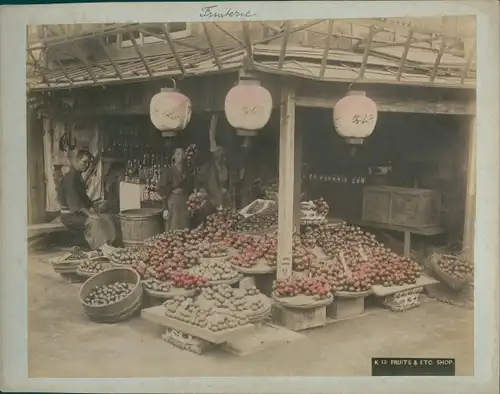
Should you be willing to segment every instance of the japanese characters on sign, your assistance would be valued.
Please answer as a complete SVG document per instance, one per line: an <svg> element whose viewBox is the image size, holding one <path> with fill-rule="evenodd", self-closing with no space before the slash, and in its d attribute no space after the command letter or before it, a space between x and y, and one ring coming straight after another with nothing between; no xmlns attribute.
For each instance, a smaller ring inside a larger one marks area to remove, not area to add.
<svg viewBox="0 0 500 394"><path fill-rule="evenodd" d="M189 98L178 92L173 90L169 91L163 91L155 95L152 99L150 105L150 116L153 124L159 131L168 131L181 130L185 128L191 119L191 114L192 110Z"/></svg>
<svg viewBox="0 0 500 394"><path fill-rule="evenodd" d="M333 113L333 120L336 131L343 137L348 138L367 138L373 131L377 121L377 108L375 102L366 96L365 92L359 91L353 91L336 103Z"/></svg>

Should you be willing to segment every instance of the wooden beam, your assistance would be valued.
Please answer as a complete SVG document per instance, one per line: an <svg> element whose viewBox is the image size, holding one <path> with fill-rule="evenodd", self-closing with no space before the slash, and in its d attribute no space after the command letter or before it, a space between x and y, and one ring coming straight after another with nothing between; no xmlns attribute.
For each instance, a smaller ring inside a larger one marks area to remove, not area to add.
<svg viewBox="0 0 500 394"><path fill-rule="evenodd" d="M371 47L372 40L375 35L379 30L375 29L374 27L370 27L370 30L368 36L366 40L365 45L362 61L362 64L358 75L358 79L360 79L360 80L364 78L364 74L366 70L368 61L369 54Z"/></svg>
<svg viewBox="0 0 500 394"><path fill-rule="evenodd" d="M239 39L238 38L215 22L212 22L212 25L218 29L220 31L231 38L241 46L243 47L245 46L244 42ZM243 26L246 23L248 22L243 22Z"/></svg>
<svg viewBox="0 0 500 394"><path fill-rule="evenodd" d="M424 100L405 99L396 97L392 98L376 97L370 97L376 102L378 111L383 112L417 113L428 114L470 115L474 115L476 110L475 107L475 102L470 102L443 100L435 102ZM326 108L331 109L343 96L339 94L334 97L321 97L297 96L295 100L296 106L310 108Z"/></svg>
<svg viewBox="0 0 500 394"><path fill-rule="evenodd" d="M27 51L29 55L32 59L34 64L35 70L38 70L40 73L42 77L42 79L49 87L50 85L50 83L46 74L40 64L38 60L37 60L32 52L32 50L28 49Z"/></svg>
<svg viewBox="0 0 500 394"><path fill-rule="evenodd" d="M119 69L118 65L114 60L111 55L102 37L98 37L97 39L100 45L103 49L112 66L115 71L118 78L122 80L123 80L123 76L120 70Z"/></svg>
<svg viewBox="0 0 500 394"><path fill-rule="evenodd" d="M127 31L134 48L136 52L140 58L147 72L150 77L154 76L153 73L148 64L138 45L136 40L131 31Z"/></svg>
<svg viewBox="0 0 500 394"><path fill-rule="evenodd" d="M72 45L74 52L76 56L82 63L87 71L87 72L93 81L93 82L97 84L99 82L98 81L94 74L93 74L91 65L89 64L85 58L85 55L81 53L81 52L75 43L72 44Z"/></svg>
<svg viewBox="0 0 500 394"><path fill-rule="evenodd" d="M434 82L435 78L436 78L440 63L443 55L446 49L446 39L443 37L441 41L441 45L434 64L432 72L429 79L430 82Z"/></svg>
<svg viewBox="0 0 500 394"><path fill-rule="evenodd" d="M294 164L294 200L293 204L294 208L293 217L293 226L296 232L300 232L301 212L301 205L302 183L303 157L303 128L302 126L303 122L301 122L300 127L295 126L295 138L294 145L295 149Z"/></svg>
<svg viewBox="0 0 500 394"><path fill-rule="evenodd" d="M468 54L467 53L466 63L463 70L461 78L461 84L464 84L465 80L470 69L471 64L476 52L476 42L474 42L474 44L471 48Z"/></svg>
<svg viewBox="0 0 500 394"><path fill-rule="evenodd" d="M205 23L202 23L203 28L205 36L206 36L207 42L214 58L215 63L219 70L223 69L222 68L222 65L219 56L211 38L211 36Z"/></svg>
<svg viewBox="0 0 500 394"><path fill-rule="evenodd" d="M413 38L413 30L410 29L405 45L403 53L400 62L396 77L396 80L399 81L401 80L401 77L404 70L404 67Z"/></svg>
<svg viewBox="0 0 500 394"><path fill-rule="evenodd" d="M333 30L334 21L330 20L328 24L327 33L327 35L325 39L325 43L324 48L320 71L320 78L323 78L325 73L328 56L329 51L331 43L331 41Z"/></svg>
<svg viewBox="0 0 500 394"><path fill-rule="evenodd" d="M470 122L468 160L468 164L466 202L463 242L463 247L466 259L470 262L474 264L474 249L475 227L476 195L476 179L477 175L476 164L477 151L476 142L476 117L473 117Z"/></svg>
<svg viewBox="0 0 500 394"><path fill-rule="evenodd" d="M165 39L169 46L176 62L179 69L180 69L183 75L186 71L184 65L182 61L171 37L169 31L168 24L164 24L163 29L164 27L164 31Z"/></svg>
<svg viewBox="0 0 500 394"><path fill-rule="evenodd" d="M244 42L244 46L246 50L248 57L251 58L253 57L253 47L250 33L249 24L249 23L245 21L243 22L242 23Z"/></svg>
<svg viewBox="0 0 500 394"><path fill-rule="evenodd" d="M280 53L278 65L278 69L282 69L285 59L286 51L288 42L291 32L290 33L291 27L291 23L288 19L285 23L284 28L284 34L282 44L281 43Z"/></svg>
<svg viewBox="0 0 500 394"><path fill-rule="evenodd" d="M277 262L277 279L283 279L292 275L292 255L293 251L294 215L294 182L295 130L295 117L294 88L286 79L282 85L280 123L279 181L278 200L278 239Z"/></svg>
<svg viewBox="0 0 500 394"><path fill-rule="evenodd" d="M58 66L63 73L65 77L72 86L74 85L74 83L72 79L69 75L66 69L62 63L58 58L56 58L56 62L58 65Z"/></svg>
<svg viewBox="0 0 500 394"><path fill-rule="evenodd" d="M303 25L295 27L289 31L290 35L308 28L325 22L325 20L314 20L316 21L309 22ZM285 36L285 31L282 32L277 34L258 41L253 44L265 44Z"/></svg>

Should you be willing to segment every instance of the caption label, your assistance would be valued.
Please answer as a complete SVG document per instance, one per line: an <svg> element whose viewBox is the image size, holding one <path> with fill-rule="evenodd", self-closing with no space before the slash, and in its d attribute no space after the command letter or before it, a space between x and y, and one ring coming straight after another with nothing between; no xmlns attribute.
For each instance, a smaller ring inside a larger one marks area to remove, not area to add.
<svg viewBox="0 0 500 394"><path fill-rule="evenodd" d="M449 358L372 358L372 376L455 376L455 359Z"/></svg>

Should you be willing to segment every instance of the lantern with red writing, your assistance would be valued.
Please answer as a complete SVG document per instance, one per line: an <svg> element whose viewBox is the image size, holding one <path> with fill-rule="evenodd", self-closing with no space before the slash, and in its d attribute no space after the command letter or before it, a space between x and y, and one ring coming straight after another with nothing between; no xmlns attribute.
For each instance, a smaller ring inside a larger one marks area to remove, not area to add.
<svg viewBox="0 0 500 394"><path fill-rule="evenodd" d="M370 136L374 129L377 121L377 107L374 101L367 97L365 92L353 90L348 92L345 96L335 104L333 111L333 119L335 128L339 135L345 138L346 142L350 144L362 144L364 139Z"/></svg>
<svg viewBox="0 0 500 394"><path fill-rule="evenodd" d="M176 136L179 131L185 129L191 118L192 109L190 99L181 93L175 88L162 88L160 93L153 96L150 103L150 117L153 124L158 130L162 132L162 136L167 137L171 137Z"/></svg>
<svg viewBox="0 0 500 394"><path fill-rule="evenodd" d="M231 89L228 93L225 100L225 113L229 124L236 129L237 135L248 137L257 135L259 130L263 128L268 122L270 118L273 104L271 95L268 90L261 86L258 80L251 78L247 79L241 78L238 84Z"/></svg>

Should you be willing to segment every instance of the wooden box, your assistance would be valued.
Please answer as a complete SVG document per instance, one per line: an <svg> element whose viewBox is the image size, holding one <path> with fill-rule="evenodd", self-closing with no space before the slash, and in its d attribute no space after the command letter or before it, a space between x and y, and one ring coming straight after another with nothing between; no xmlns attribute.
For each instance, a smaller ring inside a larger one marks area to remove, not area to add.
<svg viewBox="0 0 500 394"><path fill-rule="evenodd" d="M365 304L364 306L365 297L351 298L344 298L336 297L333 303L326 307L326 313L329 318L336 319L341 319L359 315L364 312Z"/></svg>
<svg viewBox="0 0 500 394"><path fill-rule="evenodd" d="M440 216L441 212L441 197L439 192L431 190L406 188L389 186L366 186L363 191L362 221L367 222L372 222L394 226L399 226L415 228L437 227L441 224Z"/></svg>
<svg viewBox="0 0 500 394"><path fill-rule="evenodd" d="M273 321L276 324L281 325L293 331L299 331L311 328L323 326L326 324L326 306L320 306L320 307L304 309L300 308L291 308L275 304L273 307Z"/></svg>

